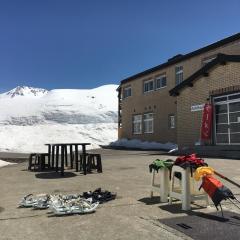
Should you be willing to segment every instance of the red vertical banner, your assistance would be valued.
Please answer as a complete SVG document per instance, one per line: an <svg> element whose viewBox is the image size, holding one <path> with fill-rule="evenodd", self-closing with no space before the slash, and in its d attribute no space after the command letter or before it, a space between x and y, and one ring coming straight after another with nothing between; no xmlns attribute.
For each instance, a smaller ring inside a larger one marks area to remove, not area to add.
<svg viewBox="0 0 240 240"><path fill-rule="evenodd" d="M204 106L202 119L201 130L201 140L210 140L211 138L212 127L213 113L213 108L212 104L206 103Z"/></svg>

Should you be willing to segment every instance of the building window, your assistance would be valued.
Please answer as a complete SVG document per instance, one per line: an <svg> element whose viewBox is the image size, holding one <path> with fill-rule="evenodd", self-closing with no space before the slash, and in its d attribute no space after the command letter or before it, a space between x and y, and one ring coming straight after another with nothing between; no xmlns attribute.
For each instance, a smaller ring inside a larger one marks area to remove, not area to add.
<svg viewBox="0 0 240 240"><path fill-rule="evenodd" d="M148 114L144 114L144 133L153 133L153 113L146 113Z"/></svg>
<svg viewBox="0 0 240 240"><path fill-rule="evenodd" d="M165 74L157 77L156 77L155 81L156 87L156 89L158 89L166 87L166 83L167 79L166 81L166 75Z"/></svg>
<svg viewBox="0 0 240 240"><path fill-rule="evenodd" d="M176 125L175 119L175 115L169 115L169 127L170 129L174 129Z"/></svg>
<svg viewBox="0 0 240 240"><path fill-rule="evenodd" d="M149 81L144 81L144 93L147 92L155 90L154 89L154 80L147 80Z"/></svg>
<svg viewBox="0 0 240 240"><path fill-rule="evenodd" d="M134 115L133 118L133 134L141 134L142 132L142 115Z"/></svg>
<svg viewBox="0 0 240 240"><path fill-rule="evenodd" d="M175 69L175 75L176 85L180 84L183 80L183 66L176 66Z"/></svg>
<svg viewBox="0 0 240 240"><path fill-rule="evenodd" d="M131 88L129 85L127 88L126 86L123 90L123 98L127 98L127 97L131 96Z"/></svg>

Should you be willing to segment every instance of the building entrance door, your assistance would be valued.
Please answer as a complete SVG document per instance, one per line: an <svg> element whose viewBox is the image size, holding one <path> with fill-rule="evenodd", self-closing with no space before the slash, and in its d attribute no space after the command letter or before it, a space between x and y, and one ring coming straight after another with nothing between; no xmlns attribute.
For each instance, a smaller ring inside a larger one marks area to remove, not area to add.
<svg viewBox="0 0 240 240"><path fill-rule="evenodd" d="M215 117L214 115L215 129L215 141L217 145L240 145L240 93L235 93L237 94L233 94L222 96L216 97L213 99L214 103Z"/></svg>

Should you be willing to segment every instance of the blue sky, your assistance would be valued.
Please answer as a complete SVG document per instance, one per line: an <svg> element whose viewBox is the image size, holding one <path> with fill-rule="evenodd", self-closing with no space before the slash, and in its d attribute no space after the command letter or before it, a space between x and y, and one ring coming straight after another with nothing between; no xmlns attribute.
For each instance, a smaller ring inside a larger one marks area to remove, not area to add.
<svg viewBox="0 0 240 240"><path fill-rule="evenodd" d="M25 85L50 89L61 88L91 88L106 84L118 84L120 80L156 65L179 53L186 53L231 35L239 32L240 20L240 0L203 0L199 1L185 0L106 0L77 1L69 0L0 0L0 93L20 85Z"/></svg>

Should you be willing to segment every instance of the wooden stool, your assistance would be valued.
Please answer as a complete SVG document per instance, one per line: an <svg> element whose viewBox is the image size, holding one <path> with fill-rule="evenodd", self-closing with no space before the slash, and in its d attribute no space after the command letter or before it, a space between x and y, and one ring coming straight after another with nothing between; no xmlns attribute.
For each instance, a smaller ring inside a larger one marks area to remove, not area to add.
<svg viewBox="0 0 240 240"><path fill-rule="evenodd" d="M49 158L49 154L47 153L31 153L29 157L29 161L28 170L32 170L32 166L34 171L38 169L41 170L45 169L47 167L49 168L50 167ZM46 161L46 156L48 158L48 162L46 165L45 159Z"/></svg>
<svg viewBox="0 0 240 240"><path fill-rule="evenodd" d="M100 173L102 172L102 168L101 155L99 154L88 154L88 159L87 164L88 164L90 169L95 169L98 170L96 171Z"/></svg>
<svg viewBox="0 0 240 240"><path fill-rule="evenodd" d="M97 172L101 173L102 171L102 167L101 156L102 155L98 154L87 153L86 156L87 160L86 158L86 166L87 172L91 172L92 169L96 169L97 171ZM80 171L84 170L83 169L83 156L84 155L80 154L79 163L80 161Z"/></svg>

